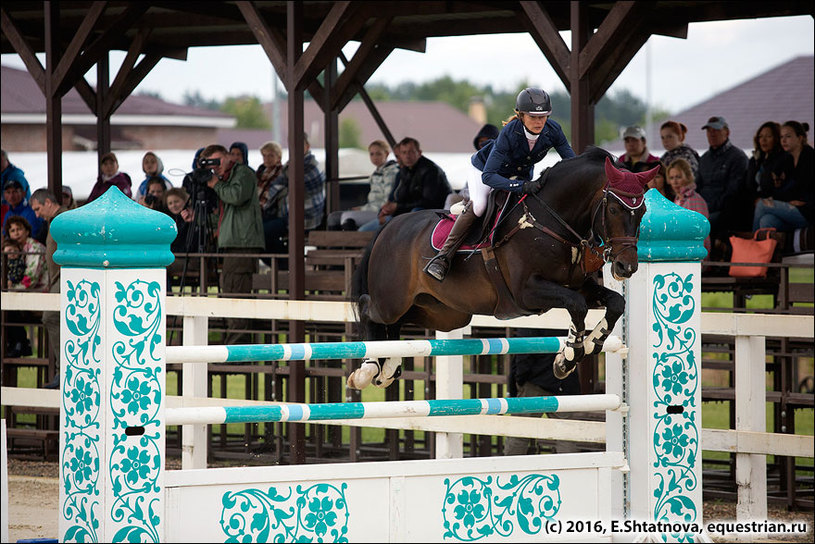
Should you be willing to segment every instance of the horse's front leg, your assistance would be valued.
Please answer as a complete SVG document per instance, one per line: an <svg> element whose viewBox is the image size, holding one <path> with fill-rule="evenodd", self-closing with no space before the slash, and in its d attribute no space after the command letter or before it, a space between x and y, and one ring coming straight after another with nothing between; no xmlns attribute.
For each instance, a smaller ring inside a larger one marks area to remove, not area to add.
<svg viewBox="0 0 815 544"><path fill-rule="evenodd" d="M583 291L588 305L607 308L605 314L592 331L587 334L583 346L586 357L600 352L611 331L625 310L625 299L621 294L600 285L591 277L584 286Z"/></svg>
<svg viewBox="0 0 815 544"><path fill-rule="evenodd" d="M540 308L542 312L557 307L565 308L570 315L571 321L567 338L563 350L556 355L553 365L553 372L556 378L564 379L576 368L576 364L584 358L585 332L585 319L588 309L585 298L581 294L552 282L538 278L532 276L526 286L523 295L523 302L526 308Z"/></svg>
<svg viewBox="0 0 815 544"><path fill-rule="evenodd" d="M401 366L402 360L399 356L390 358L368 359L364 360L360 367L352 372L347 379L347 386L352 389L362 390L372 384L381 388L385 388L392 384L401 374ZM400 328L399 324L388 326L375 322L366 317L360 320L363 340L399 340ZM367 309L363 304L361 307L363 311Z"/></svg>

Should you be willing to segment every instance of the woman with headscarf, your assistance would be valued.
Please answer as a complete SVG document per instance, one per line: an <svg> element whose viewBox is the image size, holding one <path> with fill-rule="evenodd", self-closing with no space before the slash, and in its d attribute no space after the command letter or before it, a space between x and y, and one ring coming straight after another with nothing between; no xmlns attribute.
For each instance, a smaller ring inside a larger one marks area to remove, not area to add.
<svg viewBox="0 0 815 544"><path fill-rule="evenodd" d="M170 190L173 186L169 179L163 175L164 167L163 163L159 157L152 151L148 151L144 156L142 160L142 168L146 178L140 184L135 198L140 204L144 204L144 198L147 193L148 182L154 177L158 177L165 181L165 190Z"/></svg>

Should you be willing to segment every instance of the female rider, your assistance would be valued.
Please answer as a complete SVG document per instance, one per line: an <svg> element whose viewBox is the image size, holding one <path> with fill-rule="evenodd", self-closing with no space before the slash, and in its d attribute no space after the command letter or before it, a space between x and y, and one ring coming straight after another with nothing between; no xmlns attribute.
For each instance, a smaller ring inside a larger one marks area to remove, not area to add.
<svg viewBox="0 0 815 544"><path fill-rule="evenodd" d="M549 95L542 89L531 87L520 92L516 100L515 115L507 121L496 139L489 142L471 157L472 167L468 176L468 187L470 199L464 210L457 218L441 250L425 267L425 272L441 282L445 278L455 253L462 243L476 218L484 214L490 192L495 189L526 193L536 192L540 187L537 181L532 181L534 165L542 160L551 148L555 148L562 159L576 156L559 124L549 119L552 109Z"/></svg>

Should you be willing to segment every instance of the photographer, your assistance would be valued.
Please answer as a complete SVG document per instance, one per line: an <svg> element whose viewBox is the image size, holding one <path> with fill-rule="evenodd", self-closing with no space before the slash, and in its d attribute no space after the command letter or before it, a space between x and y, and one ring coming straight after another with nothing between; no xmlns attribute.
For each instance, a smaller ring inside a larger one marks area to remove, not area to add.
<svg viewBox="0 0 815 544"><path fill-rule="evenodd" d="M206 185L214 190L223 204L219 225L218 238L218 247L221 252L242 254L262 252L264 245L264 236L255 173L247 166L234 163L225 147L218 145L209 145L201 154L200 167L212 169ZM251 293L252 275L258 271L258 257L228 257L224 259L222 272L220 278L220 289L222 294ZM227 332L224 343L231 344L246 341L244 334L237 331L247 329L248 319L227 319ZM195 177L205 177L196 170Z"/></svg>
<svg viewBox="0 0 815 544"><path fill-rule="evenodd" d="M164 179L155 175L148 180L144 197L141 203L146 207L166 214L166 204L165 199L166 185Z"/></svg>

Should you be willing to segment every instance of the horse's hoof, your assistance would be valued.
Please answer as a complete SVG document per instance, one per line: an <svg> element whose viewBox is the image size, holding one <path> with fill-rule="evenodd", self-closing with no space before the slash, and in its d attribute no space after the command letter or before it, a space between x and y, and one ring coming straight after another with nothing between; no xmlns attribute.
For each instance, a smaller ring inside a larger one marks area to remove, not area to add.
<svg viewBox="0 0 815 544"><path fill-rule="evenodd" d="M361 366L361 367L350 374L347 380L347 386L352 389L361 390L369 386L377 375L381 374L379 364L375 361L365 361Z"/></svg>
<svg viewBox="0 0 815 544"><path fill-rule="evenodd" d="M381 372L373 379L373 384L380 388L386 388L392 384L401 374L401 358L387 358L382 366Z"/></svg>
<svg viewBox="0 0 815 544"><path fill-rule="evenodd" d="M566 360L565 356L562 352L557 354L553 363L553 373L556 379L562 380L569 376L576 368L576 362L570 362Z"/></svg>

